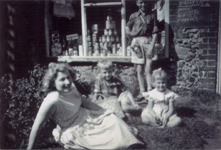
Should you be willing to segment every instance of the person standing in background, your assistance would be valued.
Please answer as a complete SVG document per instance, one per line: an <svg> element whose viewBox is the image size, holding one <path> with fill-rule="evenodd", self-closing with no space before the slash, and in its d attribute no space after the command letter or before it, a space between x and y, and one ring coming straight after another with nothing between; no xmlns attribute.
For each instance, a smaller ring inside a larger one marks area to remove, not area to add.
<svg viewBox="0 0 221 150"><path fill-rule="evenodd" d="M146 91L145 84L145 79L146 77L147 87L147 91L150 91L152 88L151 79L152 61L157 59L157 54L158 53L154 52L154 47L159 29L158 29L156 21L156 16L151 10L151 4L147 3L145 0L136 0L136 5L137 5L139 9L138 11L131 14L127 23L126 31L127 37L127 38L132 40L131 41L130 47L132 51L132 61L136 66L137 76L139 85L140 93L138 97L142 97L142 93Z"/></svg>

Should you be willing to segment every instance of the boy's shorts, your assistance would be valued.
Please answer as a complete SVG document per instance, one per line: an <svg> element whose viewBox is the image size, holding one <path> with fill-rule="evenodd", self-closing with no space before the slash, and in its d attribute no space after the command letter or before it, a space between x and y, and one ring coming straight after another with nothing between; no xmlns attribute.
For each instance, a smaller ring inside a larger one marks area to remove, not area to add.
<svg viewBox="0 0 221 150"><path fill-rule="evenodd" d="M152 60L156 59L157 55L157 54L153 49L153 52L152 53L148 52L150 51L150 46L152 38L150 37L136 37L135 39L134 37L131 43L131 47L137 47L135 46L139 47L142 54L141 53L142 57L138 56L137 55L132 49L131 54L132 54L131 58L131 62L135 64L145 64L146 59L150 59Z"/></svg>

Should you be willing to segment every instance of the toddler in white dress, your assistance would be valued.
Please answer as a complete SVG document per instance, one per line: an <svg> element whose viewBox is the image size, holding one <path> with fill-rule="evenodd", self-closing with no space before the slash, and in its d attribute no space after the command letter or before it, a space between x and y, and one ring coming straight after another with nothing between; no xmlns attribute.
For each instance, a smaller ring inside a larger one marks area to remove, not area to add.
<svg viewBox="0 0 221 150"><path fill-rule="evenodd" d="M152 77L153 83L155 88L152 90L148 92L144 93L144 98L148 101L148 105L144 109L141 114L141 118L143 123L154 126L159 127L172 127L176 126L181 123L181 118L176 115L174 111L174 102L179 96L174 92L168 89L167 88L167 75L165 71L160 68L161 69L154 70L153 73Z"/></svg>

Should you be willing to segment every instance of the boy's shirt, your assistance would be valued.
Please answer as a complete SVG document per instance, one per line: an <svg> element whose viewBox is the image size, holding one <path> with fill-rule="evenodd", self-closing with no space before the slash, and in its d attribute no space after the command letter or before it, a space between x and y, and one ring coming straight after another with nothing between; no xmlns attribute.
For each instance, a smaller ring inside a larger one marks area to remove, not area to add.
<svg viewBox="0 0 221 150"><path fill-rule="evenodd" d="M122 91L123 92L125 89L125 87L121 80L113 76L111 78L109 81L105 80L100 76L99 75L96 79L95 83L95 87L94 92L97 93L104 95L105 97L116 96L118 97Z"/></svg>
<svg viewBox="0 0 221 150"><path fill-rule="evenodd" d="M152 36L153 33L157 33L159 30L157 26L156 17L155 15L151 13L147 14L144 14L140 11L138 11L130 15L129 21L128 21L127 25L129 28L133 37L144 36Z"/></svg>

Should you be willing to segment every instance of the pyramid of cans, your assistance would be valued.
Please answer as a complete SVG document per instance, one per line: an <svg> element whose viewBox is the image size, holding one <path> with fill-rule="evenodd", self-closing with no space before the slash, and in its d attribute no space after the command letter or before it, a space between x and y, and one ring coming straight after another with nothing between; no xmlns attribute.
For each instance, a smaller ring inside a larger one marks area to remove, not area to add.
<svg viewBox="0 0 221 150"><path fill-rule="evenodd" d="M121 51L120 37L118 35L116 28L116 23L112 18L111 16L107 16L107 18L105 24L105 28L103 34L104 35L99 36L99 31L98 24L96 24L92 25L92 32L90 37L90 31L88 31L88 39L87 37L88 45L88 55L91 56L120 56L122 52Z"/></svg>

